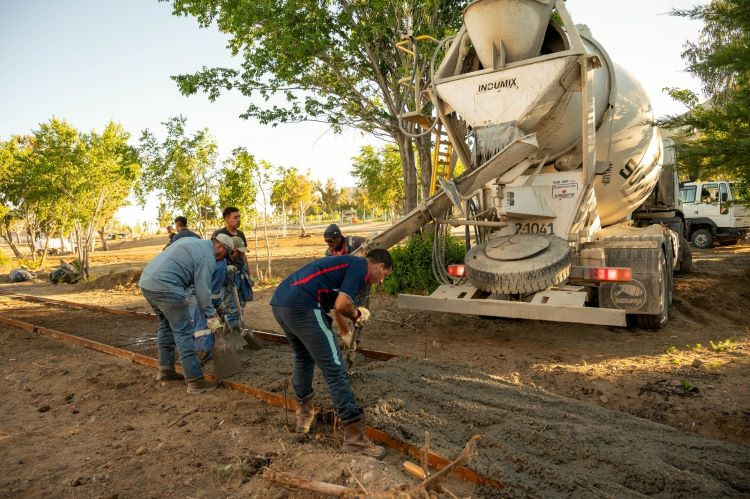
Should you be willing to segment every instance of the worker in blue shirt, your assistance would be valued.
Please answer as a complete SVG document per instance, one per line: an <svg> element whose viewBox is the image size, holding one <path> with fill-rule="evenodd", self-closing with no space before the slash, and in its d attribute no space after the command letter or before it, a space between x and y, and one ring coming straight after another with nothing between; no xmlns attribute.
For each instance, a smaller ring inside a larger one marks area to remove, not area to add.
<svg viewBox="0 0 750 499"><path fill-rule="evenodd" d="M215 332L221 325L211 299L211 282L217 261L223 260L233 249L233 243L230 237L220 234L209 241L192 238L184 238L172 244L149 263L144 270L138 284L145 298L160 320L157 335L159 374L157 379L164 381L182 379L175 373L175 346L179 352L184 378L188 385L187 393L200 393L216 389L217 383L205 381L196 351L193 337L194 327L192 323L186 290L193 285L195 298L202 312L208 319L208 328Z"/></svg>
<svg viewBox="0 0 750 499"><path fill-rule="evenodd" d="M384 449L369 442L364 435L365 424L363 412L357 405L338 343L331 328L332 318L328 315L331 311L342 336L348 335L350 328L345 318L349 319L356 325L361 325L371 316L367 308L354 306L353 298L365 285L382 282L392 271L392 258L385 249L374 249L364 257L348 255L328 257L313 261L286 278L275 291L270 302L274 316L290 342L293 352L293 386L298 402L296 417L296 432L308 433L314 418L312 382L315 364L319 367L325 379L328 389L344 428L343 450L350 453L357 452L380 458L386 453Z"/></svg>

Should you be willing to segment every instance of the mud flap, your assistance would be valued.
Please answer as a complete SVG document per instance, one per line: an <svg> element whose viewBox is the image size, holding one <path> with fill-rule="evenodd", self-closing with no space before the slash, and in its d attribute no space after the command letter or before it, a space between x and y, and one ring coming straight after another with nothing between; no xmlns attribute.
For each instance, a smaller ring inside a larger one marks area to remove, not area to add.
<svg viewBox="0 0 750 499"><path fill-rule="evenodd" d="M610 244L605 248L606 262L607 266L616 267L627 267L632 269L633 280L626 282L604 283L599 287L599 306L603 308L611 308L624 310L630 314L642 314L651 315L660 314L663 308L661 303L663 288L662 279L668 279L666 290L672 290L671 272L663 272L661 263L664 253L664 247L657 240L651 241L636 241L642 244L629 244L623 240L623 247L617 247ZM671 268L672 259L671 250L667 244L666 267ZM642 243L653 243L647 245Z"/></svg>

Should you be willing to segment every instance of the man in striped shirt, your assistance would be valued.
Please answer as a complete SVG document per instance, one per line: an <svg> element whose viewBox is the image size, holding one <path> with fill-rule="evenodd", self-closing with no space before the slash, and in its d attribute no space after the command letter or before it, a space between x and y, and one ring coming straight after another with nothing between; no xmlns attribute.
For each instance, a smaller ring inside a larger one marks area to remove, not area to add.
<svg viewBox="0 0 750 499"><path fill-rule="evenodd" d="M380 458L386 453L384 449L369 442L364 435L365 426L363 413L356 403L338 341L331 328L332 320L328 314L332 311L342 336L348 335L350 327L347 318L357 325L364 323L371 315L365 307L355 307L353 299L366 285L382 282L392 271L392 258L385 249L374 249L364 257L348 255L324 258L309 263L285 279L277 288L270 302L274 316L288 338L294 352L293 385L298 402L296 430L302 433L308 433L314 418L312 382L315 364L319 367L325 379L331 397L344 427L343 451L352 453L357 452Z"/></svg>

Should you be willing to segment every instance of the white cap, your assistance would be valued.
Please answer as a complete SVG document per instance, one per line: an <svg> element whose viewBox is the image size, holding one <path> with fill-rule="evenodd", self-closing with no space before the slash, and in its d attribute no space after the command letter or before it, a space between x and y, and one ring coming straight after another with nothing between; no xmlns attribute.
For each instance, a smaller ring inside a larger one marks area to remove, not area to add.
<svg viewBox="0 0 750 499"><path fill-rule="evenodd" d="M223 233L220 233L215 235L212 239L216 240L226 247L227 253L230 253L234 248L234 244L231 237Z"/></svg>

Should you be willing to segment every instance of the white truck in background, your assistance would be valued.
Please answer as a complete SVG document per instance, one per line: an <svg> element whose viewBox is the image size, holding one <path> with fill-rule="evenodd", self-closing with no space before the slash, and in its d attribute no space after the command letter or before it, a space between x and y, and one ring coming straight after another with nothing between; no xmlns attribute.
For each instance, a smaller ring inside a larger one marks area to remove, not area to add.
<svg viewBox="0 0 750 499"><path fill-rule="evenodd" d="M723 245L737 244L740 240L745 238L750 230L750 209L738 203L738 196L733 182L719 180L717 181L692 181L680 183L680 198L687 227L687 237L694 246L703 249L711 248L716 243Z"/></svg>

